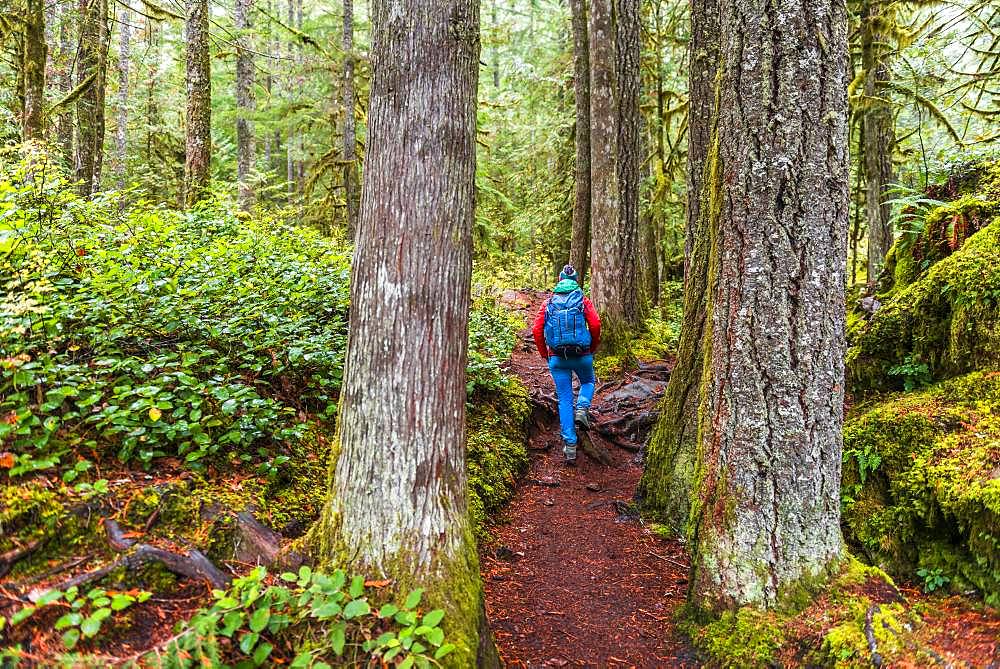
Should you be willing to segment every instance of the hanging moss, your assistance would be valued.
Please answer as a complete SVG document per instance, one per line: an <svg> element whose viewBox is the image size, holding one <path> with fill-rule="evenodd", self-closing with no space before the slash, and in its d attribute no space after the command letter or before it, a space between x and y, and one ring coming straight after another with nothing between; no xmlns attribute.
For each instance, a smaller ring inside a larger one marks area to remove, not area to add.
<svg viewBox="0 0 1000 669"><path fill-rule="evenodd" d="M844 427L845 446L842 490L844 535L860 552L895 574L914 578L918 569L939 570L956 591L978 590L992 606L1000 603L1000 372L990 371L969 374L916 393L907 393L858 408Z"/></svg>

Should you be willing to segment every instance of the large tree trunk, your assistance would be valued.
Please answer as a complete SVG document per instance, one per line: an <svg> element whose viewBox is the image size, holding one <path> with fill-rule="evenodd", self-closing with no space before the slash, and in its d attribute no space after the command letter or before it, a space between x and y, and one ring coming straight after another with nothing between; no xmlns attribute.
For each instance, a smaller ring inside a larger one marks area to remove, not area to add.
<svg viewBox="0 0 1000 669"><path fill-rule="evenodd" d="M716 126L707 161L703 207L710 242L705 367L700 393L696 499L693 507L691 600L697 608L715 612L747 604L771 607L807 582L822 578L841 555L839 482L842 449L846 244L848 210L846 9L842 0L821 0L805 5L787 0L748 0L720 5L721 67L717 91Z"/></svg>
<svg viewBox="0 0 1000 669"><path fill-rule="evenodd" d="M862 12L862 66L865 72L862 128L864 147L866 186L866 209L869 233L868 246L868 281L876 281L894 237L889 200L885 190L893 180L892 157L895 145L895 133L892 106L884 97L890 73L884 54L886 36L879 31L886 19L871 3L865 3Z"/></svg>
<svg viewBox="0 0 1000 669"><path fill-rule="evenodd" d="M27 10L25 16L23 59L24 96L22 126L23 139L28 140L44 140L44 98L47 49L45 38L45 13L43 0L27 0Z"/></svg>
<svg viewBox="0 0 1000 669"><path fill-rule="evenodd" d="M80 0L80 33L77 60L77 86L88 84L76 103L75 175L81 194L89 195L100 189L101 167L103 160L107 31L107 0Z"/></svg>
<svg viewBox="0 0 1000 669"><path fill-rule="evenodd" d="M360 216L351 281L352 314L339 420L339 445L334 450L330 494L317 531L322 559L374 577L391 577L402 591L419 584L448 615L444 618L449 640L459 645L448 663L453 666L499 666L485 619L477 555L467 507L464 409L475 167L476 97L479 62L479 16L477 0L376 0L372 5L371 97Z"/></svg>
<svg viewBox="0 0 1000 669"><path fill-rule="evenodd" d="M237 120L236 119L238 197L240 208L247 212L252 206L255 199L254 189L250 181L256 157L255 140L252 119L255 109L254 83L255 79L255 68L253 56L250 48L252 29L253 0L235 0L235 26L237 33L236 88Z"/></svg>
<svg viewBox="0 0 1000 669"><path fill-rule="evenodd" d="M130 84L129 77L131 65L131 11L127 5L123 5L118 13L119 35L118 86L116 129L116 163L115 168L117 189L124 189L126 185L126 175L128 139L129 102ZM119 205L124 206L125 202L123 198Z"/></svg>
<svg viewBox="0 0 1000 669"><path fill-rule="evenodd" d="M356 139L355 110L356 104L354 80L354 68L355 58L354 53L353 0L343 0L343 38L342 42L344 54L343 89L344 120L343 137L344 182L347 228L349 240L354 238L357 226L359 203L357 188Z"/></svg>
<svg viewBox="0 0 1000 669"><path fill-rule="evenodd" d="M691 39L688 45L690 67L688 72L689 90L687 173L687 203L685 233L685 257L683 318L676 365L669 380L657 425L648 444L645 469L637 493L645 506L678 532L685 531L693 492L694 467L697 447L699 388L702 378L706 316L706 298L710 244L707 216L703 217L703 190L705 165L714 125L719 54L719 0L690 0Z"/></svg>
<svg viewBox="0 0 1000 669"><path fill-rule="evenodd" d="M570 0L572 19L574 69L574 90L576 115L575 130L575 187L570 262L577 270L582 280L586 278L588 254L590 245L591 186L590 141L590 73L587 19L587 0Z"/></svg>
<svg viewBox="0 0 1000 669"><path fill-rule="evenodd" d="M186 80L185 204L191 206L203 197L209 184L211 155L211 79L209 45L209 21L207 0L187 0L187 14L185 26Z"/></svg>
<svg viewBox="0 0 1000 669"><path fill-rule="evenodd" d="M613 0L591 0L589 20L591 103L591 290L593 302L603 318L602 339L604 350L612 354L620 352L632 335L639 319L636 227L625 224L622 214L619 174L620 141L616 78L617 64Z"/></svg>

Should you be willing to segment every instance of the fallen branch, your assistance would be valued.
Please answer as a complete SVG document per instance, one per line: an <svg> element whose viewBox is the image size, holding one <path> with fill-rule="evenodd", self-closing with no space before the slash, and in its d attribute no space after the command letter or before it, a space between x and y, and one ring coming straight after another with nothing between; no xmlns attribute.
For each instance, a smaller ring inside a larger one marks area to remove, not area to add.
<svg viewBox="0 0 1000 669"><path fill-rule="evenodd" d="M12 570L16 563L34 553L43 543L41 539L30 541L23 547L12 549L4 553L0 554L0 577L4 576Z"/></svg>

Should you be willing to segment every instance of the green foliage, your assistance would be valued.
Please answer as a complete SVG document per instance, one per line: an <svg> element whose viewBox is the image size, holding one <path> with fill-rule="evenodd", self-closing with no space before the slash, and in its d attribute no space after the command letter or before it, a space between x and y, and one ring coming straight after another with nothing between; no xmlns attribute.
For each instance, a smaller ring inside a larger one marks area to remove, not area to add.
<svg viewBox="0 0 1000 669"><path fill-rule="evenodd" d="M212 606L201 610L183 624L164 652L146 657L149 662L164 667L235 666L260 666L279 662L296 668L342 666L363 666L371 662L391 663L399 667L432 667L454 650L440 626L445 614L440 608L420 614L421 589L411 591L402 604L389 602L375 608L363 578L356 576L350 579L341 569L325 575L304 565L297 573L288 572L281 575L282 585L268 584L267 570L258 567L242 578L236 579L228 591L214 591L215 602Z"/></svg>
<svg viewBox="0 0 1000 669"><path fill-rule="evenodd" d="M480 289L481 294L475 299L469 319L469 342L467 372L467 391L470 396L478 390L491 391L498 391L508 383L508 378L501 368L509 359L517 340L518 332L524 327L524 323L510 312L496 297Z"/></svg>
<svg viewBox="0 0 1000 669"><path fill-rule="evenodd" d="M25 606L13 613L8 622L12 627L20 625L41 611L51 608L68 610L55 621L54 629L62 632L61 638L66 649L73 649L81 639L89 639L98 635L106 621L135 604L147 601L152 593L145 591L111 592L95 587L82 596L77 586L72 586L65 591L49 590L41 594L34 604ZM0 622L0 630L5 626Z"/></svg>
<svg viewBox="0 0 1000 669"><path fill-rule="evenodd" d="M271 473L288 458L279 454L284 444L301 438L304 428L296 413L305 409L330 419L335 411L346 337L348 255L314 235L270 220L242 221L220 204L182 213L140 207L116 216L117 204L101 198L79 200L51 165L6 165L0 183L0 278L7 293L0 316L5 356L0 377L0 434L18 457L12 475L53 466L71 449L102 451L112 447L121 461L137 460L147 467L156 456L179 455L194 466L206 457L226 453L243 461L259 461L262 473Z"/></svg>
<svg viewBox="0 0 1000 669"><path fill-rule="evenodd" d="M904 391L910 391L929 384L931 381L930 371L926 363L919 362L914 360L913 356L908 355L904 359L902 364L891 367L888 371L889 375L903 377Z"/></svg>
<svg viewBox="0 0 1000 669"><path fill-rule="evenodd" d="M924 581L924 590L929 593L942 588L950 582L950 578L944 575L940 568L934 569L922 568L917 570L917 575Z"/></svg>

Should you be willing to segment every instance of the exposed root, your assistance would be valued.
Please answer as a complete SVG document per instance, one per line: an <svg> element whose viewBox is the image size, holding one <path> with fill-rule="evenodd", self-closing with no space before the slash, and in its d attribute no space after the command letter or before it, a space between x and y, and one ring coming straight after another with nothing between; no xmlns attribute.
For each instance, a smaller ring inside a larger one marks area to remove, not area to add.
<svg viewBox="0 0 1000 669"><path fill-rule="evenodd" d="M43 541L40 539L28 542L25 546L12 549L4 553L0 554L0 578L9 573L16 563L32 554L42 545Z"/></svg>

